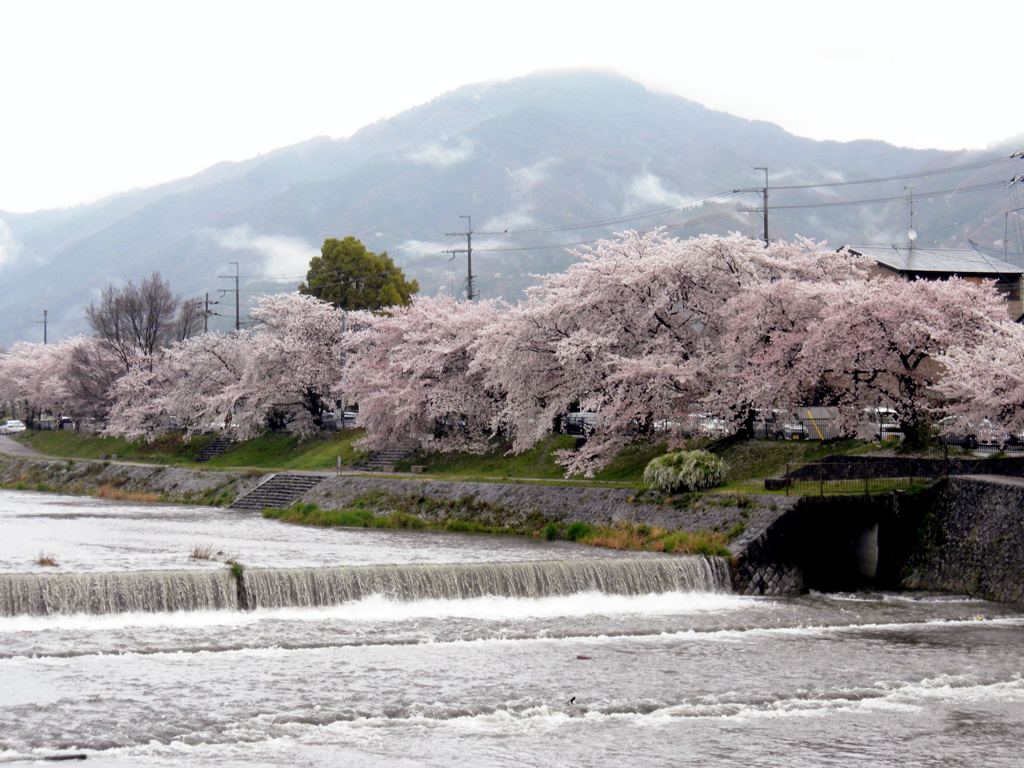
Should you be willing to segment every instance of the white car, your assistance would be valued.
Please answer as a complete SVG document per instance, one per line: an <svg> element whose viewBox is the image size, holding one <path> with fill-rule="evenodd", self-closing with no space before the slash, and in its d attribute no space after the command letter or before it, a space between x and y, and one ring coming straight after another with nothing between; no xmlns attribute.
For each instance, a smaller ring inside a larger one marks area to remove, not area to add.
<svg viewBox="0 0 1024 768"><path fill-rule="evenodd" d="M9 435L25 431L26 427L24 423L19 420L11 419L0 425L0 435Z"/></svg>

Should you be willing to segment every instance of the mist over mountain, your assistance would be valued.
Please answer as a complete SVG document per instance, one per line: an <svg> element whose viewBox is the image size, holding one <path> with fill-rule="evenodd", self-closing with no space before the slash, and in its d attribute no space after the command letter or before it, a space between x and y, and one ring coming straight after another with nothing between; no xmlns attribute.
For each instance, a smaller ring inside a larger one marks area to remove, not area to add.
<svg viewBox="0 0 1024 768"><path fill-rule="evenodd" d="M230 328L234 312L233 277L238 262L243 310L259 292L294 289L325 238L355 235L372 251L386 250L426 294L465 290L466 257L444 251L466 249L466 237L444 237L445 233L465 232L472 216L474 281L482 297L518 300L535 275L564 269L574 258L566 249L618 231L664 226L678 236L737 231L760 238L763 226L760 213L761 194L733 190L764 187L764 166L769 169L770 237L788 239L799 235L836 245L905 243L910 220L905 187L914 185L914 225L923 246L967 246L971 240L1001 256L1008 201L1004 183L1024 168L981 162L1007 156L1020 147L1009 144L981 153L910 150L877 141L820 142L791 135L774 125L715 112L680 97L654 92L619 76L589 72L543 73L511 81L467 86L339 140L316 138L244 161L218 164L192 177L68 209L24 214L0 213L0 277L5 293L0 312L0 345L42 339L41 314L47 309L51 341L85 330L84 309L108 284L141 279L158 269L179 294L222 300L215 308L232 318L212 318L211 328ZM799 185L916 175L922 176L868 184L792 189ZM954 174L923 175L926 171L970 164L976 166Z"/></svg>

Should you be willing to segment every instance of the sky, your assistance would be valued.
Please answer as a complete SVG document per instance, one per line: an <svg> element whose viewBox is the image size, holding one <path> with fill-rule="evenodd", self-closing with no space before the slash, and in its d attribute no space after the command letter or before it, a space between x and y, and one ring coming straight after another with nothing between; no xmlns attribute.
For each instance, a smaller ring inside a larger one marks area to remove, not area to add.
<svg viewBox="0 0 1024 768"><path fill-rule="evenodd" d="M317 136L341 137L464 85L556 69L595 69L623 74L656 91L670 92L736 116L772 122L799 136L843 141L871 138L913 148L978 149L1024 134L1018 79L1019 19L1005 2L940 4L910 1L855 3L734 1L730 3L562 1L499 3L463 2L328 2L108 1L38 3L0 0L0 211L21 212L69 206L191 175L220 161L244 159Z"/></svg>

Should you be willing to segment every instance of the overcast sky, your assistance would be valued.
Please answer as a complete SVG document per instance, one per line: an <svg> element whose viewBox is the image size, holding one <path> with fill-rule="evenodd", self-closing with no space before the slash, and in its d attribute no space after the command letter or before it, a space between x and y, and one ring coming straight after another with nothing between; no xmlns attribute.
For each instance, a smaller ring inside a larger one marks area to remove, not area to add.
<svg viewBox="0 0 1024 768"><path fill-rule="evenodd" d="M1019 14L1010 3L856 2L728 2L700 11L690 2L572 2L520 0L516 2L306 2L133 1L5 2L0 5L0 210L21 212L91 201L112 193L187 176L220 161L242 159L315 136L345 137L364 126L469 83L515 77L546 69L589 68L615 72L735 115L774 122L791 133L816 139L875 138L914 148L980 148L1024 133L1019 80Z"/></svg>

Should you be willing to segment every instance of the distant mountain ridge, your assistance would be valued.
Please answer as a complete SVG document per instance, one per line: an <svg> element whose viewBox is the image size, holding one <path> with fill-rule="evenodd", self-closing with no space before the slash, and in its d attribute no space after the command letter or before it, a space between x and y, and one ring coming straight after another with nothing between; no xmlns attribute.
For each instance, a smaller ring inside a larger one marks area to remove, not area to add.
<svg viewBox="0 0 1024 768"><path fill-rule="evenodd" d="M443 251L465 249L466 238L442 237L447 232L463 232L472 215L475 274L483 296L516 300L535 274L564 269L573 260L564 248L623 230L663 226L682 237L708 232L740 231L759 238L763 225L758 213L737 210L761 208L758 192L734 194L732 190L763 187L763 166L769 167L771 237L805 236L835 244L903 242L909 221L901 180L864 186L782 190L775 186L894 176L959 165L1000 154L901 149L878 141L819 142L790 135L777 126L713 111L680 97L652 92L620 76L590 72L561 72L463 87L340 140L317 137L246 161L219 164L191 177L65 210L0 215L0 243L8 243L0 274L8 296L0 309L0 346L19 340L41 340L42 311L48 309L51 340L84 330L83 308L112 282L139 280L158 269L183 296L221 296L238 261L245 305L256 291L297 285L325 237L357 236L373 251L387 250L427 294L463 288L466 258ZM982 184L1014 175L999 166L917 181L915 226L928 245L965 245L968 239L990 246L1003 235L1005 196L992 191L924 199L930 189ZM683 209L683 203L723 194L721 201ZM893 198L869 205L834 206L839 201Z"/></svg>

